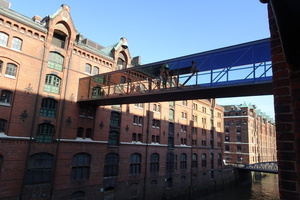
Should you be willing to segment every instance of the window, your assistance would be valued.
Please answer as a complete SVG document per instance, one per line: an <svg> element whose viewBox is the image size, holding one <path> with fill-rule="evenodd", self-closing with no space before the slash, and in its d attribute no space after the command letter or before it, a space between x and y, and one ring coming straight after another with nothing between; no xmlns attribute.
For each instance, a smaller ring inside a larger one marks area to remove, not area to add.
<svg viewBox="0 0 300 200"><path fill-rule="evenodd" d="M46 75L44 91L47 92L52 93L59 94L61 79L57 76L51 74L47 74L49 75Z"/></svg>
<svg viewBox="0 0 300 200"><path fill-rule="evenodd" d="M27 169L25 181L26 184L35 184L50 183L52 178L54 160L54 156L50 154L44 153L40 153L30 156Z"/></svg>
<svg viewBox="0 0 300 200"><path fill-rule="evenodd" d="M55 69L55 70L62 71L63 69L64 57L60 54L56 52L50 52L49 57L48 64L48 68Z"/></svg>
<svg viewBox="0 0 300 200"><path fill-rule="evenodd" d="M139 133L138 136L137 140L138 142L142 142L142 134Z"/></svg>
<svg viewBox="0 0 300 200"><path fill-rule="evenodd" d="M183 106L187 106L187 100L183 100L182 103Z"/></svg>
<svg viewBox="0 0 300 200"><path fill-rule="evenodd" d="M206 167L207 163L206 165L206 154L203 153L201 157L201 162L202 160L201 165L202 167Z"/></svg>
<svg viewBox="0 0 300 200"><path fill-rule="evenodd" d="M172 188L173 184L173 179L172 178L168 178L167 181L167 188Z"/></svg>
<svg viewBox="0 0 300 200"><path fill-rule="evenodd" d="M103 96L104 92L100 86L95 86L97 87L93 87L92 90L92 98L99 98Z"/></svg>
<svg viewBox="0 0 300 200"><path fill-rule="evenodd" d="M155 104L153 104L153 111L157 111L157 105Z"/></svg>
<svg viewBox="0 0 300 200"><path fill-rule="evenodd" d="M237 136L236 139L237 137L237 142L241 142L241 136Z"/></svg>
<svg viewBox="0 0 300 200"><path fill-rule="evenodd" d="M63 33L63 32L56 30L55 30L53 35L52 42L51 41L52 45L53 45L63 49L65 48L66 34ZM59 25L63 26L62 24Z"/></svg>
<svg viewBox="0 0 300 200"><path fill-rule="evenodd" d="M160 121L155 119L153 119L152 122L152 127L155 128L160 128Z"/></svg>
<svg viewBox="0 0 300 200"><path fill-rule="evenodd" d="M38 126L38 131L36 136L35 141L39 143L51 143L54 135L54 126L51 124L43 123Z"/></svg>
<svg viewBox="0 0 300 200"><path fill-rule="evenodd" d="M133 175L137 175L141 173L141 155L138 153L133 153L135 154L131 154L130 159L130 174Z"/></svg>
<svg viewBox="0 0 300 200"><path fill-rule="evenodd" d="M40 113L40 116L55 118L56 117L57 105L58 104L56 100L49 98L44 98L42 101Z"/></svg>
<svg viewBox="0 0 300 200"><path fill-rule="evenodd" d="M84 130L84 128L80 127L78 128L77 129L77 137L82 138L83 138Z"/></svg>
<svg viewBox="0 0 300 200"><path fill-rule="evenodd" d="M0 32L0 46L7 46L8 40L8 35L6 33Z"/></svg>
<svg viewBox="0 0 300 200"><path fill-rule="evenodd" d="M11 102L12 96L12 92L7 90L2 90L1 92L0 101L0 105L1 103L6 104L10 104Z"/></svg>
<svg viewBox="0 0 300 200"><path fill-rule="evenodd" d="M229 136L225 136L225 141L227 142L231 141L230 140Z"/></svg>
<svg viewBox="0 0 300 200"><path fill-rule="evenodd" d="M9 76L16 77L17 67L15 64L9 63L7 65L5 74Z"/></svg>
<svg viewBox="0 0 300 200"><path fill-rule="evenodd" d="M5 133L7 124L7 120L3 119L0 119L0 133Z"/></svg>
<svg viewBox="0 0 300 200"><path fill-rule="evenodd" d="M197 155L198 154L194 153L192 155L192 168L194 169L198 168L198 162Z"/></svg>
<svg viewBox="0 0 300 200"><path fill-rule="evenodd" d="M151 173L155 173L155 174L159 172L159 154L155 153L153 153L152 155L151 153L150 162L150 171Z"/></svg>
<svg viewBox="0 0 300 200"><path fill-rule="evenodd" d="M119 159L119 155L116 153L111 153L107 154L105 158L104 173L104 177L109 177L118 176Z"/></svg>
<svg viewBox="0 0 300 200"><path fill-rule="evenodd" d="M120 119L121 121L120 113L116 112L112 112L111 115L110 122L110 126L113 127L119 127L120 125Z"/></svg>
<svg viewBox="0 0 300 200"><path fill-rule="evenodd" d="M86 131L85 138L92 138L92 134L93 132L91 128L87 128Z"/></svg>
<svg viewBox="0 0 300 200"><path fill-rule="evenodd" d="M95 66L94 65L93 71L93 75L95 75L99 74L99 68Z"/></svg>
<svg viewBox="0 0 300 200"><path fill-rule="evenodd" d="M166 164L166 168L167 172L173 172L174 170L174 153L170 152L168 152L167 155Z"/></svg>
<svg viewBox="0 0 300 200"><path fill-rule="evenodd" d="M222 165L222 156L219 152L218 157L218 166L221 167Z"/></svg>
<svg viewBox="0 0 300 200"><path fill-rule="evenodd" d="M109 145L113 146L117 146L119 143L119 133L116 131L110 131L109 134L109 142L108 140Z"/></svg>
<svg viewBox="0 0 300 200"><path fill-rule="evenodd" d="M138 122L139 126L141 126L143 125L143 117L139 117L139 124Z"/></svg>
<svg viewBox="0 0 300 200"><path fill-rule="evenodd" d="M133 118L133 124L136 125L138 124L138 116L135 115Z"/></svg>
<svg viewBox="0 0 300 200"><path fill-rule="evenodd" d="M78 181L76 182L86 181L89 179L89 175L90 167L91 157L89 154L85 153L80 153L75 155L74 154L72 161L72 168L71 177L71 181Z"/></svg>
<svg viewBox="0 0 300 200"><path fill-rule="evenodd" d="M1 174L1 170L3 161L3 157L0 153L0 172Z"/></svg>
<svg viewBox="0 0 300 200"><path fill-rule="evenodd" d="M81 191L77 191L77 192L72 193L71 198L70 200L84 200L85 198L85 192Z"/></svg>
<svg viewBox="0 0 300 200"><path fill-rule="evenodd" d="M183 170L187 169L187 155L184 153L180 155L180 169Z"/></svg>
<svg viewBox="0 0 300 200"><path fill-rule="evenodd" d="M237 145L237 152L242 152L242 150L241 145Z"/></svg>
<svg viewBox="0 0 300 200"><path fill-rule="evenodd" d="M85 67L85 72L89 74L91 73L92 66L90 64L86 64Z"/></svg>
<svg viewBox="0 0 300 200"><path fill-rule="evenodd" d="M169 109L169 118L170 120L174 120L174 109Z"/></svg>
<svg viewBox="0 0 300 200"><path fill-rule="evenodd" d="M157 112L161 112L161 105L158 105L157 108Z"/></svg>
<svg viewBox="0 0 300 200"><path fill-rule="evenodd" d="M0 74L1 76L3 65L3 61L0 60Z"/></svg>
<svg viewBox="0 0 300 200"><path fill-rule="evenodd" d="M187 113L185 112L180 113L182 114L182 118L185 119L187 119Z"/></svg>
<svg viewBox="0 0 300 200"><path fill-rule="evenodd" d="M12 41L11 48L17 50L19 50L20 51L22 47L22 40L20 38L14 37L13 36Z"/></svg>
<svg viewBox="0 0 300 200"><path fill-rule="evenodd" d="M225 145L225 151L230 151L230 149L229 145Z"/></svg>

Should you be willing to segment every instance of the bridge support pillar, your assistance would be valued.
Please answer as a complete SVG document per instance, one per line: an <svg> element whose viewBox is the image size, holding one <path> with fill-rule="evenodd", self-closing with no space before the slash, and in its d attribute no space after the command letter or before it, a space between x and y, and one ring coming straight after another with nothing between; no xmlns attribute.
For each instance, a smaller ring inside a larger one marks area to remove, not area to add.
<svg viewBox="0 0 300 200"><path fill-rule="evenodd" d="M299 51L300 45L299 27L300 25L299 13L298 13L300 5L298 1L263 0L260 1L264 3L268 3L270 34L271 32L271 46L273 77L274 98L277 139L277 149L279 184L280 199L300 199L300 63Z"/></svg>

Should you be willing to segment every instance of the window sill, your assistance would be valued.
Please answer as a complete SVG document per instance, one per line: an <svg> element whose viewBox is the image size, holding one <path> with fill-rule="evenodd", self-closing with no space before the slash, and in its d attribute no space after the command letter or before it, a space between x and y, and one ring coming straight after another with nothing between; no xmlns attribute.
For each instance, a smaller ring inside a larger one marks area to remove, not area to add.
<svg viewBox="0 0 300 200"><path fill-rule="evenodd" d="M4 106L9 107L12 105L10 103L6 103L0 102L0 106Z"/></svg>
<svg viewBox="0 0 300 200"><path fill-rule="evenodd" d="M16 77L14 76L8 75L4 75L4 77L11 78L12 79L16 79Z"/></svg>

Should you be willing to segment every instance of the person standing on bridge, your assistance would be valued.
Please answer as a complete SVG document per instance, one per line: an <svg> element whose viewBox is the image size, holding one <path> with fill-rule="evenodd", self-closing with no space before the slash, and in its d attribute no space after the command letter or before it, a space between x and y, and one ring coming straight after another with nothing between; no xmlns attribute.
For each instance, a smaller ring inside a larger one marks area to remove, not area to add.
<svg viewBox="0 0 300 200"><path fill-rule="evenodd" d="M163 64L160 70L160 76L159 76L162 81L163 87L163 88L167 88L167 84L169 77L170 73L169 75L169 66L166 62L165 64Z"/></svg>

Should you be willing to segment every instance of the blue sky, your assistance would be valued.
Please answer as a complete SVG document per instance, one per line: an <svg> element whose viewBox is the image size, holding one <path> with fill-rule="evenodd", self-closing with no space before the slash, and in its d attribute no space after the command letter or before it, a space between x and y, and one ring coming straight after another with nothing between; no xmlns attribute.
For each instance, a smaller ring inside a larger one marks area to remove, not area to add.
<svg viewBox="0 0 300 200"><path fill-rule="evenodd" d="M112 1L88 0L83 1L77 0L52 0L48 1L34 0L10 0L11 4L11 9L30 17L37 15L43 17L53 14L63 3L71 7L71 14L77 31L86 37L104 46L108 46L117 42L122 36L128 39L129 48L132 57L141 56L141 62L145 64L153 62L200 52L270 37L267 13L267 4L263 4L258 0L219 0L215 1L193 0L175 0L171 1L165 0L153 0L149 1L133 0L126 1L116 0ZM217 104L240 104L245 101L255 104L269 115L273 116L273 96L265 96L263 97L240 98L222 99L218 99Z"/></svg>

